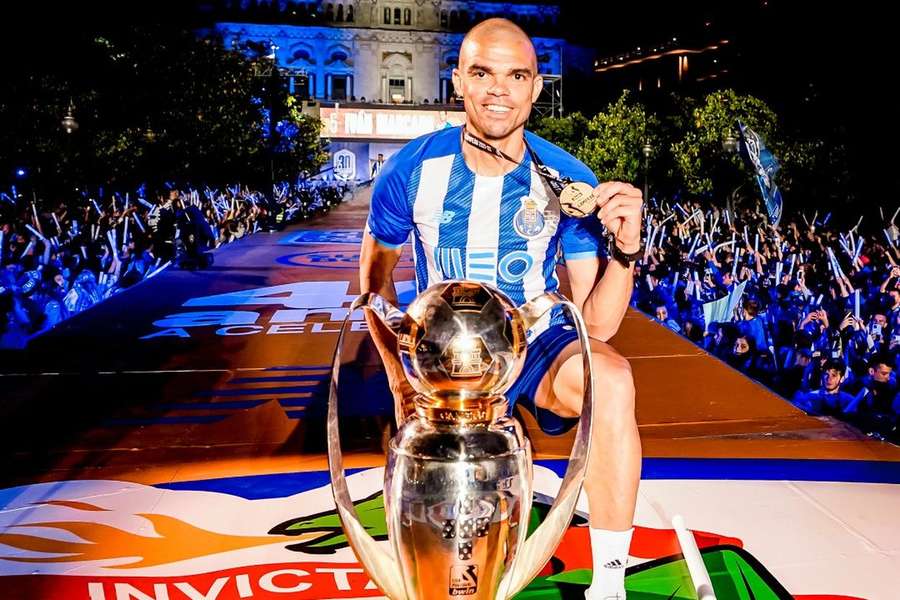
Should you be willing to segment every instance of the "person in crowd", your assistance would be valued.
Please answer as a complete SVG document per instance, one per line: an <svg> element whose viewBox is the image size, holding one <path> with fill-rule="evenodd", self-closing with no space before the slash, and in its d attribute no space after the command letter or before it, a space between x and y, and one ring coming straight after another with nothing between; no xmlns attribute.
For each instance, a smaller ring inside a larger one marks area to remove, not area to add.
<svg viewBox="0 0 900 600"><path fill-rule="evenodd" d="M681 327L674 319L670 319L668 313L668 307L664 304L656 306L655 313L655 320L677 333L681 333Z"/></svg>
<svg viewBox="0 0 900 600"><path fill-rule="evenodd" d="M846 365L839 359L826 359L822 371L820 388L811 392L797 392L792 400L796 406L811 414L840 416L845 414L855 401L854 396L841 389L846 379Z"/></svg>

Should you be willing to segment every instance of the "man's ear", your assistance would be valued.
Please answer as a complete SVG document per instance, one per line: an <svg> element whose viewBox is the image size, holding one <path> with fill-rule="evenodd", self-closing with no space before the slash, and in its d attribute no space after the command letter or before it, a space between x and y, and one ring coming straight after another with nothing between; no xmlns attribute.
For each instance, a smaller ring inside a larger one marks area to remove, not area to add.
<svg viewBox="0 0 900 600"><path fill-rule="evenodd" d="M452 80L455 94L459 97L463 97L462 82L458 67L452 70Z"/></svg>
<svg viewBox="0 0 900 600"><path fill-rule="evenodd" d="M539 97L544 85L542 76L539 74L537 74L534 79L533 84L532 103L536 102Z"/></svg>

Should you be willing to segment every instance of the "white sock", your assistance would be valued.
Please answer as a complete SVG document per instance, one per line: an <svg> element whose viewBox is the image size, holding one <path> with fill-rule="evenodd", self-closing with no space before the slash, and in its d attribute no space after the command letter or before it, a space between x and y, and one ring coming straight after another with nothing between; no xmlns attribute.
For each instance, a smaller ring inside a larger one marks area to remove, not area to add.
<svg viewBox="0 0 900 600"><path fill-rule="evenodd" d="M628 554L634 529L623 531L613 531L591 527L589 530L593 560L593 575L590 588L586 591L585 596L588 600L625 600L625 591L624 580Z"/></svg>

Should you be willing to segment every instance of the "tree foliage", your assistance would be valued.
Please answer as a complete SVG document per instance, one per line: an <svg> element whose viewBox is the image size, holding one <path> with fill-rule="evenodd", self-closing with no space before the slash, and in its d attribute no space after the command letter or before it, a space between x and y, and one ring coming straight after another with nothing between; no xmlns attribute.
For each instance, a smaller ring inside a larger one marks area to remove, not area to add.
<svg viewBox="0 0 900 600"><path fill-rule="evenodd" d="M784 144L778 134L777 118L774 112L762 101L752 96L738 94L732 90L721 90L709 94L704 101L693 109L689 119L685 119L680 139L673 140L671 148L677 175L687 193L704 194L712 193L718 183L731 178L722 177L726 170L737 171L743 169L739 154L725 149L723 143L729 135L738 138L737 122L740 121L758 133L776 156L781 155Z"/></svg>
<svg viewBox="0 0 900 600"><path fill-rule="evenodd" d="M603 111L589 119L579 113L560 118L545 118L536 122L534 131L575 155L592 169L601 181L621 180L633 183L643 180L643 149L645 143L651 144L651 157L648 165L651 194L709 196L722 200L729 196L755 200L758 196L752 174L737 152L726 150L724 143L729 134L738 139L738 120L750 127L761 136L782 167L775 179L786 196L797 205L846 202L854 197L845 146L814 135L790 134L773 110L761 99L726 89L698 97L672 95L655 113L639 103L627 92Z"/></svg>
<svg viewBox="0 0 900 600"><path fill-rule="evenodd" d="M542 117L535 122L531 130L538 135L550 141L574 155L582 141L588 124L588 119L578 111L562 117Z"/></svg>
<svg viewBox="0 0 900 600"><path fill-rule="evenodd" d="M635 182L642 178L643 158L642 150L646 142L655 147L658 143L659 119L648 112L641 104L634 102L627 90L604 111L599 113L588 121L586 134L575 155L586 164L597 176L601 181L617 180L631 182Z"/></svg>
<svg viewBox="0 0 900 600"><path fill-rule="evenodd" d="M545 117L536 122L534 131L577 157L593 171L601 181L610 180L636 181L642 177L643 161L643 148L646 143L654 145L658 142L660 125L657 117L647 112L643 106L635 102L627 92L623 92L619 99L601 112L589 119L577 112L565 117Z"/></svg>
<svg viewBox="0 0 900 600"><path fill-rule="evenodd" d="M16 166L28 168L37 187L50 190L101 184L126 187L141 182L188 181L267 183L273 158L282 177L317 170L324 160L315 119L290 112L281 78L260 76L267 59L224 48L218 39L198 37L194 32L159 25L73 32L68 39L56 41L67 53L50 61L35 59L9 77L6 93L0 91L0 162L5 180ZM60 124L71 100L79 129L67 135ZM282 115L274 138L266 135L266 113ZM285 134L297 134L294 139L285 139Z"/></svg>
<svg viewBox="0 0 900 600"><path fill-rule="evenodd" d="M307 174L315 174L328 160L327 142L319 136L323 126L321 119L302 112L297 99L289 95L286 101L288 109L287 117L282 125L283 133L278 151L283 157L283 166L278 178L287 178L298 173Z"/></svg>

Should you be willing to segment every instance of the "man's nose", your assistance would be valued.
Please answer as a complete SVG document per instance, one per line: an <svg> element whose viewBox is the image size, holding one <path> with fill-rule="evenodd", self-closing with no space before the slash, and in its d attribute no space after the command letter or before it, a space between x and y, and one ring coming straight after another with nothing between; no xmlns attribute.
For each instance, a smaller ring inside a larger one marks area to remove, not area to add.
<svg viewBox="0 0 900 600"><path fill-rule="evenodd" d="M500 96L509 95L509 87L506 83L502 78L496 78L492 84L487 91L490 95Z"/></svg>

